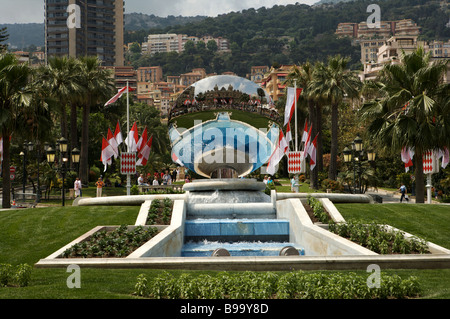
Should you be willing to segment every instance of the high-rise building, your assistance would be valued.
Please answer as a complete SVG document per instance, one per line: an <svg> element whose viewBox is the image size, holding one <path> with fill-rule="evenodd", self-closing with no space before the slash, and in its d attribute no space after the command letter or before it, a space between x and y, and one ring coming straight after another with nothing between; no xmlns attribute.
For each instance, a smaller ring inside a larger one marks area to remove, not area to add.
<svg viewBox="0 0 450 319"><path fill-rule="evenodd" d="M98 56L104 66L124 66L124 45L123 41L124 33L124 0L45 0L45 50L47 57L56 56L70 56L74 57L89 56Z"/></svg>

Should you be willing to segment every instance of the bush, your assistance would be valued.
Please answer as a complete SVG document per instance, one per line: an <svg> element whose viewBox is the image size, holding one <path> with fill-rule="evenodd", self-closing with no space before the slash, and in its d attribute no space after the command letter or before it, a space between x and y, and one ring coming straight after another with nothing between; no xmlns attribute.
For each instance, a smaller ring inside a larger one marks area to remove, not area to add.
<svg viewBox="0 0 450 319"><path fill-rule="evenodd" d="M380 288L369 288L367 284L367 276L350 273L322 273L298 271L281 274L270 272L249 272L233 273L221 272L214 276L203 274L196 276L185 273L179 276L173 276L166 271L149 282L144 274L140 274L137 278L134 294L139 296L158 299L267 299L271 298L282 299L378 299L416 297L420 294L421 288L417 278L412 276L403 280L398 275L390 276L381 273Z"/></svg>
<svg viewBox="0 0 450 319"><path fill-rule="evenodd" d="M31 279L31 273L32 267L27 264L21 264L15 267L9 264L0 264L0 287L10 286L27 287Z"/></svg>

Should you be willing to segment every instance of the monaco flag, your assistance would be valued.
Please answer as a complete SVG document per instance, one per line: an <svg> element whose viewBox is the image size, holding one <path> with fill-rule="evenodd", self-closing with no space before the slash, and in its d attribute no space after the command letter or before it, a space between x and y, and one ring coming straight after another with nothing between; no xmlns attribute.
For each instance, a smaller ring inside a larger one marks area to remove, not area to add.
<svg viewBox="0 0 450 319"><path fill-rule="evenodd" d="M101 160L104 166L104 171L106 171L108 163L110 165L112 162L112 157L113 157L115 153L113 148L112 147L104 137L103 136L102 145Z"/></svg>
<svg viewBox="0 0 450 319"><path fill-rule="evenodd" d="M412 159L414 155L414 151L410 148L403 147L401 153L401 158L404 163L405 167L405 172L407 172L409 171L409 167L413 166L413 164Z"/></svg>
<svg viewBox="0 0 450 319"><path fill-rule="evenodd" d="M318 133L310 145L308 149L308 153L310 156L310 170L312 171L316 165L316 157L317 143L317 139Z"/></svg>
<svg viewBox="0 0 450 319"><path fill-rule="evenodd" d="M116 128L115 127L114 137L118 145L120 145L123 141L123 139L120 127L119 121L117 121Z"/></svg>
<svg viewBox="0 0 450 319"><path fill-rule="evenodd" d="M136 122L135 121L132 127L125 140L125 144L129 147L129 152L135 152L137 151L138 135L138 131Z"/></svg>
<svg viewBox="0 0 450 319"><path fill-rule="evenodd" d="M288 148L289 150L289 144L291 140L292 142L292 134L290 126L290 122L289 124L288 122L286 130L286 135L285 137Z"/></svg>
<svg viewBox="0 0 450 319"><path fill-rule="evenodd" d="M150 138L144 146L143 146L141 151L138 156L139 158L138 162L137 160L136 166L144 166L147 164L151 148L152 144L153 136L150 137Z"/></svg>
<svg viewBox="0 0 450 319"><path fill-rule="evenodd" d="M127 92L127 87L124 87L120 89L116 95L115 95L109 100L105 103L105 106L107 106L116 102L123 94ZM135 90L128 86L129 89L128 92Z"/></svg>
<svg viewBox="0 0 450 319"><path fill-rule="evenodd" d="M137 152L140 153L142 149L143 149L146 142L148 138L147 133L147 127L145 127L145 128L142 135L139 139L138 143L137 144Z"/></svg>
<svg viewBox="0 0 450 319"><path fill-rule="evenodd" d="M295 109L295 102L299 97L302 91L302 89L301 88L297 88L296 93L294 88L292 87L288 87L287 90L287 94L285 110L285 116L284 125L282 126L286 126L288 122L290 122L291 119Z"/></svg>
<svg viewBox="0 0 450 319"><path fill-rule="evenodd" d="M270 157L268 163L267 169L267 173L271 175L274 175L275 171L275 169L277 165L285 154L288 149L287 143L283 133L281 129L280 132L278 144L274 151Z"/></svg>
<svg viewBox="0 0 450 319"><path fill-rule="evenodd" d="M117 142L110 128L108 128L108 132L107 137L108 143L110 144L113 149L115 154L114 153L114 158L118 158L119 157L119 153L118 146Z"/></svg>

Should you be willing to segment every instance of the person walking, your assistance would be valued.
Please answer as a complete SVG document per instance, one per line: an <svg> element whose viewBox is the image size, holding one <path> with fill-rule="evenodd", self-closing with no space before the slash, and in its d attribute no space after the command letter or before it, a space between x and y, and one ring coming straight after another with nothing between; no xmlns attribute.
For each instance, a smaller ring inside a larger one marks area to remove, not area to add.
<svg viewBox="0 0 450 319"><path fill-rule="evenodd" d="M82 186L81 182L79 178L80 177L77 177L74 183L75 198L76 197L81 197L82 195L82 190L81 192Z"/></svg>
<svg viewBox="0 0 450 319"><path fill-rule="evenodd" d="M399 189L401 193L400 203L401 201L402 203L403 198L405 198L408 203L409 201L407 194L406 195L407 190L405 185L403 185L405 184L401 185L400 189Z"/></svg>
<svg viewBox="0 0 450 319"><path fill-rule="evenodd" d="M97 182L96 181L97 191L97 197L101 197L102 195L102 189L104 185L104 181L103 183L102 178L99 178Z"/></svg>

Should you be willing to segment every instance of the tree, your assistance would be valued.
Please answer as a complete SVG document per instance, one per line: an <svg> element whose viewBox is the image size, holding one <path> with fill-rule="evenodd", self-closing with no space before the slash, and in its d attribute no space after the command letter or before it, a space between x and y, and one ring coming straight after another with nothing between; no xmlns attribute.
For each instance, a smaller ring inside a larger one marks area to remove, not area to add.
<svg viewBox="0 0 450 319"><path fill-rule="evenodd" d="M364 119L368 124L368 132L371 137L382 146L400 154L402 147L413 148L415 153L413 160L415 171L416 193L416 203L424 203L424 195L423 153L428 150L450 148L450 99L448 93L450 89L450 85L442 81L444 75L447 70L448 59L444 60L431 62L430 54L426 54L423 48L419 47L416 51L408 55L402 53L400 64L389 64L384 67L377 81L369 84L378 89L379 97L371 100L363 105L360 112Z"/></svg>
<svg viewBox="0 0 450 319"><path fill-rule="evenodd" d="M48 88L50 92L59 102L59 107L61 127L61 136L67 138L68 138L67 120L67 106L77 98L77 95L81 94L83 87L79 84L81 83L79 78L80 72L80 67L78 61L72 57L53 57L48 60L48 65L42 69L42 80Z"/></svg>
<svg viewBox="0 0 450 319"><path fill-rule="evenodd" d="M81 64L80 71L80 83L82 83L84 91L83 97L82 128L82 132L80 156L80 169L79 174L82 181L89 181L89 160L88 156L89 150L89 117L92 107L98 105L100 102L108 100L113 95L115 90L114 81L110 74L110 71L101 67L101 61L96 57L84 57L79 59Z"/></svg>
<svg viewBox="0 0 450 319"><path fill-rule="evenodd" d="M325 98L331 106L331 157L328 178L332 180L336 180L337 176L338 137L338 130L339 116L338 112L340 104L343 102L344 98L352 98L358 96L361 83L356 74L348 69L349 59L337 55L329 58L327 64L317 64L315 68L314 78L310 85L311 94L315 95L318 98Z"/></svg>
<svg viewBox="0 0 450 319"><path fill-rule="evenodd" d="M10 162L10 139L13 133L18 129L16 120L24 110L22 109L30 104L29 77L31 70L26 64L19 64L14 55L10 54L0 55L0 133L3 138L3 158L2 165L3 179L2 208L10 208L10 196L11 184L9 172Z"/></svg>
<svg viewBox="0 0 450 319"><path fill-rule="evenodd" d="M7 28L5 27L1 28L0 28L0 53L7 50L8 45L5 45L1 44L1 43L6 41L7 39L8 41L9 35L7 33Z"/></svg>

